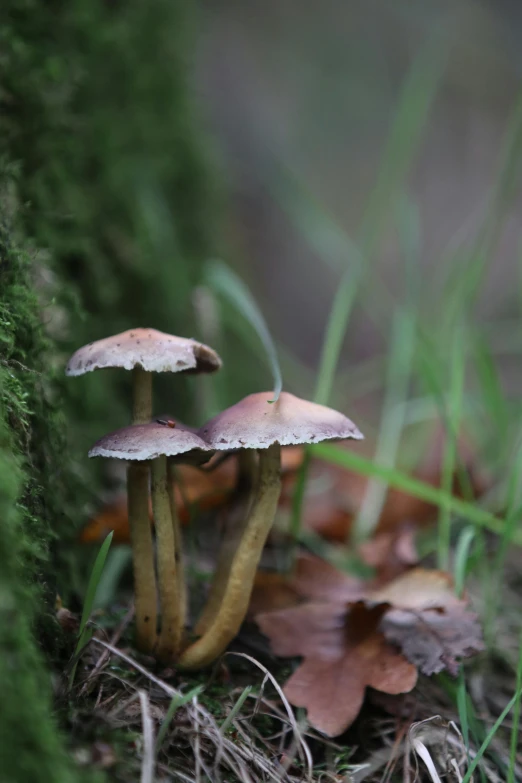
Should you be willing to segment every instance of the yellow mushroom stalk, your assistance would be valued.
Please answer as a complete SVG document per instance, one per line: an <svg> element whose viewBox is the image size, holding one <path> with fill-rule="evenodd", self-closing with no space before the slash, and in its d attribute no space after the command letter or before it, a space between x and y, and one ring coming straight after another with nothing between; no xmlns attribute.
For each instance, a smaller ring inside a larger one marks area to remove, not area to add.
<svg viewBox="0 0 522 783"><path fill-rule="evenodd" d="M154 653L163 663L174 663L181 644L185 610L185 588L180 585L177 569L177 550L181 550L181 541L177 541L171 511L167 465L167 458L175 458L182 461L197 458L201 461L209 457L214 452L197 434L180 426L173 427L157 422L123 428L101 438L88 453L90 457L114 458L129 461L129 519L131 526L135 583L137 640L141 650ZM156 634L156 583L153 552L149 547L150 525L148 517L148 479L150 462L152 466L152 496L157 538L156 555L161 616L159 637ZM148 617L154 617L154 637L143 630L149 625ZM140 522L146 514L148 537ZM140 478L137 486L135 477Z"/></svg>
<svg viewBox="0 0 522 783"><path fill-rule="evenodd" d="M214 615L202 636L182 653L179 660L179 667L185 669L199 669L208 665L224 652L239 630L247 611L257 568L267 538L275 516L281 489L280 472L280 444L272 444L268 449L260 451L258 481L255 495L240 541L229 568L220 603L218 608L213 607Z"/></svg>

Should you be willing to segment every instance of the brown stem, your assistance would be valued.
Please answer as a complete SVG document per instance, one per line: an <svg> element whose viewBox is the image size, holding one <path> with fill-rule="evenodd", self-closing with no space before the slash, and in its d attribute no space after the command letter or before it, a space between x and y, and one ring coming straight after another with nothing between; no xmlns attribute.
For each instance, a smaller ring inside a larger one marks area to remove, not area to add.
<svg viewBox="0 0 522 783"><path fill-rule="evenodd" d="M238 548L247 526L250 508L254 499L255 488L257 481L257 465L256 454L253 449L241 450L238 454L238 472L235 491L230 503L232 511L226 525L224 539L219 551L215 570L210 586L208 599L194 630L197 635L203 635L213 623L223 601L235 554Z"/></svg>
<svg viewBox="0 0 522 783"><path fill-rule="evenodd" d="M152 461L152 500L156 531L156 540L158 579L161 614L161 629L156 650L157 657L164 662L173 662L179 649L181 638L180 615L176 558L176 549L169 497L167 475L167 460L165 456L161 456Z"/></svg>
<svg viewBox="0 0 522 783"><path fill-rule="evenodd" d="M136 645L142 652L152 652L156 642L157 626L157 605L156 582L154 567L154 553L148 506L149 476L149 463L134 462L129 464L127 470L128 513L133 562L136 622Z"/></svg>
<svg viewBox="0 0 522 783"><path fill-rule="evenodd" d="M234 556L221 605L213 621L202 636L182 653L179 662L180 667L186 669L197 669L208 665L221 654L236 635L247 612L256 571L266 540L274 519L280 494L280 446L275 444L259 452L259 475L256 496L252 505L241 541Z"/></svg>
<svg viewBox="0 0 522 783"><path fill-rule="evenodd" d="M133 404L132 425L150 423L152 416L152 373L146 371L138 366L133 367Z"/></svg>

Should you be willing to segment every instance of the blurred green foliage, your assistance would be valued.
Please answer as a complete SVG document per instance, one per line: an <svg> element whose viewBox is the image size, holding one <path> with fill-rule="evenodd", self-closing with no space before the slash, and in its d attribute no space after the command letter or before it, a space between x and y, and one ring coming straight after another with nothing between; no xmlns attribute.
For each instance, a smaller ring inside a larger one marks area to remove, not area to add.
<svg viewBox="0 0 522 783"><path fill-rule="evenodd" d="M190 2L165 0L118 2L10 0L0 9L0 461L1 467L0 504L0 684L3 706L0 721L0 778L7 780L59 781L72 779L50 711L50 695L33 631L36 619L45 631L37 634L53 658L60 633L51 615L57 589L68 600L78 577L78 563L68 546L94 498L104 466L87 464L86 450L100 434L127 423L130 412L130 379L125 372L94 373L81 379L64 379L63 370L68 354L86 342L135 326L149 326L171 332L199 336L191 298L207 257L215 250L216 192L190 98L193 7ZM158 382L158 407L181 417L195 418L193 382L169 377Z"/></svg>
<svg viewBox="0 0 522 783"><path fill-rule="evenodd" d="M11 2L10 23L2 34L10 51L4 86L9 111L2 121L2 145L13 159L21 162L20 199L29 206L25 212L26 230L40 248L50 251L44 263L54 276L43 291L56 305L48 310L55 337L66 354L83 343L138 325L191 334L195 332L190 293L199 279L201 265L212 245L214 203L186 85L190 45L188 4L163 1L119 3L75 0L71 3ZM126 424L129 380L124 373L97 374L71 383L68 392L72 412L77 406L88 429L75 443L83 449L109 427ZM179 384L180 406L184 411L188 401L185 384ZM65 313L58 313L55 306L65 306Z"/></svg>

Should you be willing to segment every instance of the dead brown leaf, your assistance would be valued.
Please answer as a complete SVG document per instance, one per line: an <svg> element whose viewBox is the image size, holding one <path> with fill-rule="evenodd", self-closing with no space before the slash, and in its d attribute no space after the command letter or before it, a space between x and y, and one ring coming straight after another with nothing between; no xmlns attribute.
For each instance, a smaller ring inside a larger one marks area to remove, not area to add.
<svg viewBox="0 0 522 783"><path fill-rule="evenodd" d="M381 587L368 591L365 598L366 602L370 604L388 604L393 607L413 611L420 611L433 608L446 609L464 604L455 594L452 575L443 571L419 567L411 570Z"/></svg>
<svg viewBox="0 0 522 783"><path fill-rule="evenodd" d="M472 655L483 649L481 630L476 617L468 608L467 602L455 595L451 576L443 571L414 568L382 586L373 588L344 574L318 558L307 556L301 558L293 581L294 599L306 595L313 600L294 607L260 613L256 618L259 628L269 637L274 654L285 657L301 656L304 660L283 688L291 703L307 708L310 724L332 737L344 731L357 716L367 686L391 695L405 693L412 689L416 681L417 669L429 675L446 669L454 675L458 669L458 659Z"/></svg>
<svg viewBox="0 0 522 783"><path fill-rule="evenodd" d="M408 692L414 687L417 679L417 669L403 655L387 642L378 627L386 607L380 606L370 608L359 602L351 606L317 603L260 615L257 619L260 628L270 639L274 653L283 656L301 656L305 659L285 685L284 692L292 703L307 709L309 723L329 736L337 736L350 726L359 713L367 686L391 694Z"/></svg>
<svg viewBox="0 0 522 783"><path fill-rule="evenodd" d="M428 676L446 670L455 677L458 673L458 659L472 656L484 650L481 628L477 616L463 605L453 607L447 611L428 609L418 613L411 611L396 609L389 610L383 618L380 627L386 639L401 649L406 658L416 666L420 671Z"/></svg>
<svg viewBox="0 0 522 783"><path fill-rule="evenodd" d="M368 594L367 601L371 604L388 603L391 607L384 616L380 627L386 638L398 646L407 658L425 674L430 675L446 669L455 677L458 672L458 659L472 656L484 649L481 628L476 614L469 610L467 601L455 596L452 577L444 571L416 568L386 585Z"/></svg>

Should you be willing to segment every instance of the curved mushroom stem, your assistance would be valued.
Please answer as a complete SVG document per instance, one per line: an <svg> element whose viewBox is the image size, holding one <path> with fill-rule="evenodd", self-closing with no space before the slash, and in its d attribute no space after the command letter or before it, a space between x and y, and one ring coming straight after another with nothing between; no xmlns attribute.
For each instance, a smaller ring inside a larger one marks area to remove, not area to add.
<svg viewBox="0 0 522 783"><path fill-rule="evenodd" d="M208 599L194 630L197 635L203 635L211 625L215 618L223 601L235 554L246 529L250 508L254 500L257 480L257 463L255 449L246 449L238 452L238 471L235 492L230 504L236 507L227 522L224 540L219 550L216 567L210 586Z"/></svg>
<svg viewBox="0 0 522 783"><path fill-rule="evenodd" d="M187 610L187 593L185 580L183 556L183 541L181 527L177 509L174 491L176 478L175 469L175 463L171 460L167 460L167 478L171 517L175 548L175 554L177 570L178 608L179 614L178 621L181 639L185 626Z"/></svg>
<svg viewBox="0 0 522 783"><path fill-rule="evenodd" d="M161 629L156 649L157 658L165 662L173 662L177 653L181 640L180 615L177 576L176 549L169 497L167 475L167 460L166 456L160 456L152 461L152 497L153 511L156 529L158 582L161 613Z"/></svg>
<svg viewBox="0 0 522 783"><path fill-rule="evenodd" d="M149 468L147 463L134 462L129 464L127 471L128 514L132 549L134 580L136 627L136 642L139 649L144 652L152 652L156 642L157 628L157 605L156 580L154 566L154 552L148 505L149 477Z"/></svg>
<svg viewBox="0 0 522 783"><path fill-rule="evenodd" d="M132 425L150 423L152 416L152 373L144 370L139 366L135 366L132 371L133 387L133 402Z"/></svg>
<svg viewBox="0 0 522 783"><path fill-rule="evenodd" d="M209 664L222 653L236 635L247 612L256 571L265 542L273 522L277 508L281 485L280 476L280 444L275 444L259 452L259 475L256 492L242 538L233 559L228 580L221 605L211 624L202 636L182 653L179 662L180 668L193 669L201 668Z"/></svg>

